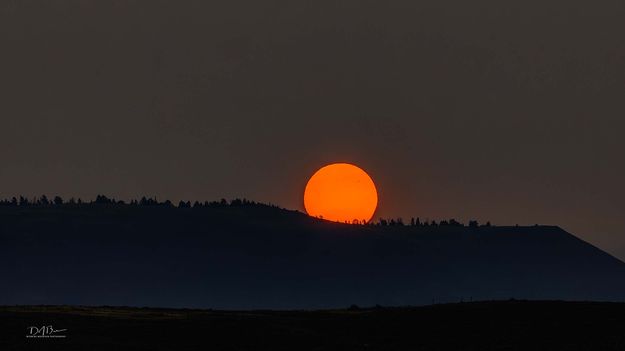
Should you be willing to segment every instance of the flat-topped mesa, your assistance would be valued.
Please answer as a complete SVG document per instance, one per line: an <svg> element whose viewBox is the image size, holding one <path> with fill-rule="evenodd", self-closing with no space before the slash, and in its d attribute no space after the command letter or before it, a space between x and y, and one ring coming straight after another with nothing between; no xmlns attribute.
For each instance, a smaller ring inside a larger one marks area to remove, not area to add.
<svg viewBox="0 0 625 351"><path fill-rule="evenodd" d="M540 299L625 301L625 263L555 226L376 226L348 225L323 221L300 213L263 205L177 207L169 206L139 206L110 204L99 206L0 206L0 273L7 289L0 289L0 304L60 304L222 308L228 309L277 308L314 308L385 305L412 305L473 300Z"/></svg>

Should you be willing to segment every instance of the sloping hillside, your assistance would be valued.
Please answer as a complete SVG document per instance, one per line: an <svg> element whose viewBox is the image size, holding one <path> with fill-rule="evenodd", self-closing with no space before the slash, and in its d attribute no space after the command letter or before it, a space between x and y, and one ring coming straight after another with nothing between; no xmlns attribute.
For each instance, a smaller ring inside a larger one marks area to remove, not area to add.
<svg viewBox="0 0 625 351"><path fill-rule="evenodd" d="M262 205L183 208L158 206L92 205L77 206L0 207L0 274L4 288L0 290L0 304L51 304L110 305L239 309L264 308L280 309L386 305L419 305L443 302L502 299L545 299L625 301L625 264L557 227L540 226L530 227L383 227L344 225L317 220L299 213Z"/></svg>

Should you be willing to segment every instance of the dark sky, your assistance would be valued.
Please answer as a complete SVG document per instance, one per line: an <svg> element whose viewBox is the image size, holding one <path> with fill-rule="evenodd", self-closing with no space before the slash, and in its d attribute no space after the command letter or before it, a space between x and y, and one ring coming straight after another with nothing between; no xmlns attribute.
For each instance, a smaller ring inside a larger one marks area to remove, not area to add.
<svg viewBox="0 0 625 351"><path fill-rule="evenodd" d="M496 0L296 1L164 1L4 0L0 4L0 197L44 194L93 198L98 192L124 199L145 195L177 201L243 197L301 210L304 182L318 167L331 162L352 162L367 170L378 185L380 196L379 216L492 220L496 224L556 224L618 256L625 259L625 138L625 3L621 0L574 0L506 1Z"/></svg>

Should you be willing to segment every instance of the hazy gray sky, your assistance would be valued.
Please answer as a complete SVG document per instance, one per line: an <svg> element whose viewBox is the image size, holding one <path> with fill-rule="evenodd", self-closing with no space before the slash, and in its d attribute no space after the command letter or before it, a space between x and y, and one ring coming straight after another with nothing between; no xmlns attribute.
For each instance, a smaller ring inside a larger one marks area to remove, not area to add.
<svg viewBox="0 0 625 351"><path fill-rule="evenodd" d="M160 198L197 200L243 197L301 210L305 181L316 169L329 162L352 162L367 170L378 185L381 200L377 216L476 219L501 224L556 224L623 259L625 255L625 138L625 2L619 0L575 1L553 0L529 1L462 0L342 1L157 1L12 0L0 2L0 196L55 194L93 199L98 192L124 199L146 195Z"/></svg>

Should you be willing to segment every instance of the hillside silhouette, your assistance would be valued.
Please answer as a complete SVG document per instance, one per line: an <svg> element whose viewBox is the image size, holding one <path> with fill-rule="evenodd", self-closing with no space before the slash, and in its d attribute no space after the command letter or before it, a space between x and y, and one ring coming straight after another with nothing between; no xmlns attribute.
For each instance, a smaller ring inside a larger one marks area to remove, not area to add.
<svg viewBox="0 0 625 351"><path fill-rule="evenodd" d="M301 309L382 305L386 306L421 305L463 301L524 299L625 301L625 263L555 226L494 226L442 221L433 225L414 220L406 225L386 220L375 225L351 225L322 221L297 212L243 200L198 203L181 202L177 205L145 198L128 204L100 196L90 204L80 201L11 199L0 203L0 270L5 288L0 290L0 305L29 304L105 305L234 309Z"/></svg>

